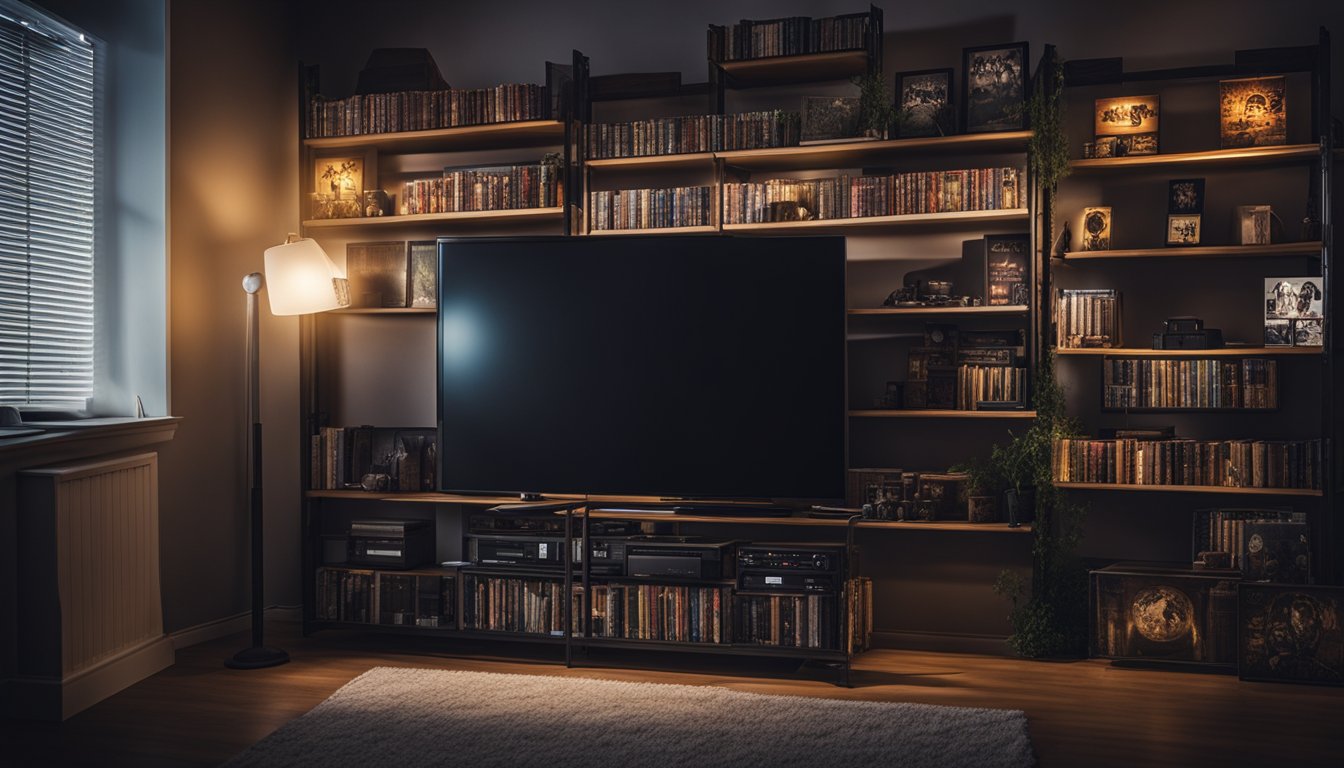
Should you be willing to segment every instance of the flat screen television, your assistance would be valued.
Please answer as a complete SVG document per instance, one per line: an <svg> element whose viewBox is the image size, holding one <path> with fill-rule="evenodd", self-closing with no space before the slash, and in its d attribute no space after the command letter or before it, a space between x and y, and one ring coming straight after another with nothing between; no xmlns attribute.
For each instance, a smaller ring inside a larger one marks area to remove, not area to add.
<svg viewBox="0 0 1344 768"><path fill-rule="evenodd" d="M832 500L844 498L846 458L845 246L843 237L738 238L728 237L614 237L439 239L438 352L439 486L444 492L576 494L712 499Z"/></svg>

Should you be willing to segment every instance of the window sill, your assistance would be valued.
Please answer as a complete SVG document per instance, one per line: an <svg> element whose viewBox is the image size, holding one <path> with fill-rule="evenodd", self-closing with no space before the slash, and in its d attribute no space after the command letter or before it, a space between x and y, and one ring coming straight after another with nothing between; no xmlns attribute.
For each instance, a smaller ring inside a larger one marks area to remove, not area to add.
<svg viewBox="0 0 1344 768"><path fill-rule="evenodd" d="M41 427L42 433L0 439L0 475L24 467L35 466L68 459L116 452L171 441L182 417L159 417L149 418L116 417L85 419L76 421L42 422L21 425Z"/></svg>

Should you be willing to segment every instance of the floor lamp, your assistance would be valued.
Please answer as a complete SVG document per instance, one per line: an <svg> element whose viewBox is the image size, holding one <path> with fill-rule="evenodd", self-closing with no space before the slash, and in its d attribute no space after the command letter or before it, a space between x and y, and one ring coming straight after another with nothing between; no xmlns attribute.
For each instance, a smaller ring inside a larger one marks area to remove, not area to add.
<svg viewBox="0 0 1344 768"><path fill-rule="evenodd" d="M289 660L288 652L264 644L263 536L262 487L262 430L259 401L259 313L257 294L263 283L263 274L253 272L242 280L247 299L246 364L247 468L250 504L252 645L226 660L226 666L237 669L257 669L283 664ZM340 308L349 305L347 282L344 277L320 246L314 240L291 235L284 244L268 248L264 254L264 270L271 310L274 315L303 315Z"/></svg>

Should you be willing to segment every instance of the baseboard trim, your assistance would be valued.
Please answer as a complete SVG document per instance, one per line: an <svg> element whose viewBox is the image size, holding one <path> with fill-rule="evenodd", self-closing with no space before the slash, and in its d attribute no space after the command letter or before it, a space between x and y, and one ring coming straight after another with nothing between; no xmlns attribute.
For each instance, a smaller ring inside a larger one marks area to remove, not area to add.
<svg viewBox="0 0 1344 768"><path fill-rule="evenodd" d="M247 611L175 631L169 634L174 650L177 650L230 635L248 632L251 627L251 612ZM267 621L285 621L298 622L301 617L301 606L272 606L266 609L265 617Z"/></svg>
<svg viewBox="0 0 1344 768"><path fill-rule="evenodd" d="M62 721L140 681L174 664L174 647L166 634L146 641L75 675L60 679L18 676L9 681L7 694L10 715L26 719ZM23 710L19 711L18 702L24 702Z"/></svg>
<svg viewBox="0 0 1344 768"><path fill-rule="evenodd" d="M875 630L872 635L872 646L878 648L948 652L1003 656L1010 655L1006 637L1001 636L889 630L885 631Z"/></svg>

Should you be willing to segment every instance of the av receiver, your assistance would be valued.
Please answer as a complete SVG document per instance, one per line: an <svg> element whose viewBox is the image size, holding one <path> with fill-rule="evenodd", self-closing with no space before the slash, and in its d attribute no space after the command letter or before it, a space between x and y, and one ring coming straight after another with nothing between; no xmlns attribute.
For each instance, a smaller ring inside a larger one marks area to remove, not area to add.
<svg viewBox="0 0 1344 768"><path fill-rule="evenodd" d="M626 575L634 577L666 577L696 579L720 579L731 578L733 573L735 541L707 541L696 537L652 536L630 538L625 543Z"/></svg>
<svg viewBox="0 0 1344 768"><path fill-rule="evenodd" d="M426 520L358 520L351 523L349 538L348 564L397 569L411 569L419 567L434 560L435 547L433 526Z"/></svg>
<svg viewBox="0 0 1344 768"><path fill-rule="evenodd" d="M788 544L776 543L756 543L740 545L737 554L738 588L744 591L815 592L837 592L841 587L846 569L846 548L845 544L811 543Z"/></svg>
<svg viewBox="0 0 1344 768"><path fill-rule="evenodd" d="M478 565L533 567L563 569L562 555L565 539L561 536L474 536L468 536L468 558ZM623 575L625 566L625 545L627 536L595 536L589 535L589 549L592 555L590 573L597 575ZM577 569L581 563L582 539L576 537L573 542L572 561Z"/></svg>

